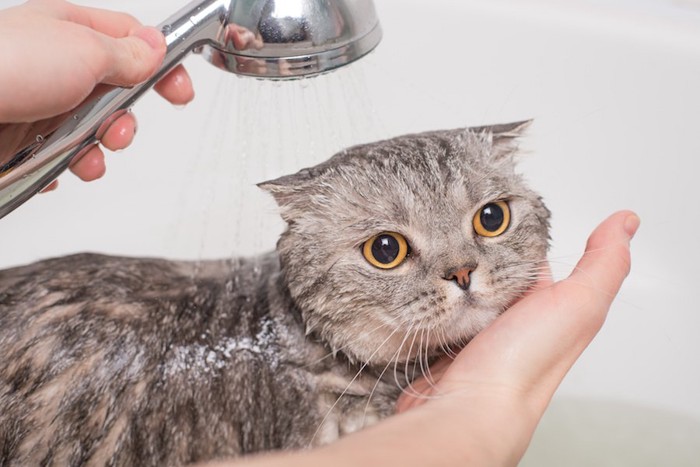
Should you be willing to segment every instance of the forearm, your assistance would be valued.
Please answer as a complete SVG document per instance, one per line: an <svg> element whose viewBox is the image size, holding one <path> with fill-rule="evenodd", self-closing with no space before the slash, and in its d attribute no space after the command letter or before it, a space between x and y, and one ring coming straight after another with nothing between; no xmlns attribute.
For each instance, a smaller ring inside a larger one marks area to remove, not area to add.
<svg viewBox="0 0 700 467"><path fill-rule="evenodd" d="M523 405L499 396L487 402L481 394L477 405L466 395L455 396L451 395L392 417L378 424L346 437L333 444L313 450L257 456L237 462L235 466L265 467L270 466L303 467L332 465L336 467L387 464L398 464L404 467L423 467L427 465L493 466L516 465L525 451L538 420ZM233 464L224 462L220 466Z"/></svg>

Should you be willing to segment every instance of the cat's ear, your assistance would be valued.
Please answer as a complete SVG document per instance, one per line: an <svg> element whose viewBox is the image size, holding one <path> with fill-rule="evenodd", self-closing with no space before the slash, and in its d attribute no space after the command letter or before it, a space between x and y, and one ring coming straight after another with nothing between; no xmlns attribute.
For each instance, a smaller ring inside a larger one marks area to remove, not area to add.
<svg viewBox="0 0 700 467"><path fill-rule="evenodd" d="M279 206L282 210L282 217L287 220L288 215L295 205L298 204L307 192L310 182L316 177L311 169L304 169L294 174L284 176L256 184L258 187L271 194Z"/></svg>
<svg viewBox="0 0 700 467"><path fill-rule="evenodd" d="M472 132L479 133L489 140L491 147L491 155L496 160L513 155L518 149L518 139L524 135L533 122L532 120L527 120L510 123L500 124L473 128L469 128Z"/></svg>

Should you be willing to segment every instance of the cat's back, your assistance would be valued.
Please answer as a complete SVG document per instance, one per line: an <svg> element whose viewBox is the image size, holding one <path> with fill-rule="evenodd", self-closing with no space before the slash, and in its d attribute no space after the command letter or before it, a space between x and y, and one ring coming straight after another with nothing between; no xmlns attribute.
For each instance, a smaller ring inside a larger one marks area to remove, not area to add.
<svg viewBox="0 0 700 467"><path fill-rule="evenodd" d="M269 255L246 261L183 262L80 254L0 271L0 465L110 465L167 465L239 454L248 440L239 422L248 416L241 409L255 395L242 392L232 397L227 388L267 389L240 383L254 373L264 382L275 374L273 355L279 360L281 328L288 339L292 325L280 312L281 300L266 284L280 272L275 256ZM262 444L282 443L278 440L254 440Z"/></svg>
<svg viewBox="0 0 700 467"><path fill-rule="evenodd" d="M129 258L88 253L82 253L63 257L50 259L0 271L0 321L3 325L0 332L26 322L34 316L56 308L62 309L67 307L76 310L90 307L93 311L113 313L117 316L115 304L148 304L155 298L159 300L165 297L186 294L187 288L195 285L192 272L193 266L185 262L176 262L158 259ZM137 318L140 313L131 313L131 318Z"/></svg>
<svg viewBox="0 0 700 467"><path fill-rule="evenodd" d="M196 283L191 263L155 259L130 258L85 253L45 260L28 265L0 271L0 345L6 355L40 343L44 348L53 344L104 345L114 340L115 336L136 335L146 336L172 323L175 316L188 308L201 312L194 302L202 302L204 297L219 293L218 278L200 279Z"/></svg>

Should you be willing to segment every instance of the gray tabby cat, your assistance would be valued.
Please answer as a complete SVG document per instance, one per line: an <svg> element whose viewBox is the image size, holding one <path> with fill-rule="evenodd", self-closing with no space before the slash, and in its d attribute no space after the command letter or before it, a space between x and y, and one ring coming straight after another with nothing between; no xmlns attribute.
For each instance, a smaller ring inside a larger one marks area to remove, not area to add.
<svg viewBox="0 0 700 467"><path fill-rule="evenodd" d="M268 450L305 447L326 443L390 414L401 387L429 361L468 341L532 285L548 246L548 209L514 171L515 140L527 124L522 123L410 135L347 149L321 165L259 185L275 197L287 226L275 252L251 259L191 262L125 258L83 254L48 260L0 272L0 465L177 465Z"/></svg>

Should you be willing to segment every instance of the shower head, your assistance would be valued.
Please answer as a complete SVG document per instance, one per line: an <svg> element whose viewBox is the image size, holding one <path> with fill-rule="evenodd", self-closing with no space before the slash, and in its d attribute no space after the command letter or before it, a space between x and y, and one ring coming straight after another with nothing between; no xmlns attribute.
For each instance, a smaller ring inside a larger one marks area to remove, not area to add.
<svg viewBox="0 0 700 467"><path fill-rule="evenodd" d="M160 69L148 81L129 89L117 88L102 96L86 102L66 115L51 132L38 135L32 143L9 157L0 156L0 219L11 212L47 185L98 142L115 119L129 110L134 103L191 52L198 53L217 67L236 74L268 79L296 79L324 73L351 63L374 49L382 37L372 0L202 0L190 3L159 26L166 38L167 52Z"/></svg>
<svg viewBox="0 0 700 467"><path fill-rule="evenodd" d="M201 50L204 57L216 66L237 74L265 78L282 79L303 77L330 71L356 60L374 49L382 37L372 0L282 0L250 1L232 0L228 8L225 23L218 33L215 41L203 46Z"/></svg>
<svg viewBox="0 0 700 467"><path fill-rule="evenodd" d="M284 79L305 77L329 71L354 61L371 51L381 39L381 32L372 0L209 0L190 4L162 25L164 33L178 43L177 48L199 52L209 61L218 67L237 74L261 78Z"/></svg>

